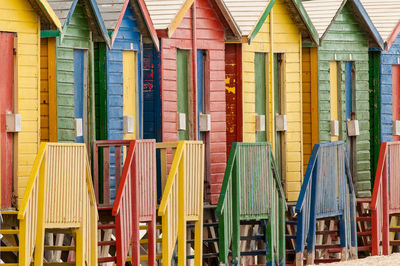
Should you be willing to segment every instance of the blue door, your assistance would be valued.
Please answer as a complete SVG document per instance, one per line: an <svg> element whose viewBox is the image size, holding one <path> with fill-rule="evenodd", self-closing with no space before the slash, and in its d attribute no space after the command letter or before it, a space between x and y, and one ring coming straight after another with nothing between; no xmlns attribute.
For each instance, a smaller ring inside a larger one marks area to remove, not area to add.
<svg viewBox="0 0 400 266"><path fill-rule="evenodd" d="M197 119L198 123L197 129L198 127L198 139L200 140L204 140L204 132L200 132L199 125L199 114L201 113L205 113L204 92L204 83L205 55L205 51L203 50L198 50L197 53L197 93L198 111L198 115Z"/></svg>
<svg viewBox="0 0 400 266"><path fill-rule="evenodd" d="M352 62L345 62L345 98L346 96L345 102L345 106L346 124L347 126L347 120L350 119L351 121L352 105L353 102L352 97L352 89L353 91L352 84ZM351 160L351 137L350 137L346 134L347 140L346 138L347 148L347 152L349 156L348 158Z"/></svg>
<svg viewBox="0 0 400 266"><path fill-rule="evenodd" d="M75 118L77 123L81 123L82 129L82 134L78 134L74 140L79 143L84 143L83 133L84 135L84 84L84 71L85 57L84 59L85 54L84 50L75 49L74 52L74 94L75 114Z"/></svg>

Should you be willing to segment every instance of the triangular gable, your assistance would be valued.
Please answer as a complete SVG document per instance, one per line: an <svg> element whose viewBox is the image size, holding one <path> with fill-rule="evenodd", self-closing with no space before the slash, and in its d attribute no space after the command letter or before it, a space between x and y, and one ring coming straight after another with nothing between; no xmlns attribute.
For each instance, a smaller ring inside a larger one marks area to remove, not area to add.
<svg viewBox="0 0 400 266"><path fill-rule="evenodd" d="M398 36L400 32L400 1L386 0L360 0L361 3L371 19L385 43L385 49L389 50L395 40Z"/></svg>
<svg viewBox="0 0 400 266"><path fill-rule="evenodd" d="M55 0L48 0L49 4L53 8L61 23L63 32L65 32L71 18L74 13L78 1L84 1L84 2L91 12L88 15L89 19L92 19L97 29L99 34L110 48L110 39L108 35L107 30L105 26L99 10L97 4L95 0L66 0L62 2Z"/></svg>
<svg viewBox="0 0 400 266"><path fill-rule="evenodd" d="M46 0L29 0L29 1L34 8L35 10L39 11L41 19L41 23L43 24L47 24L50 30L51 29L57 29L60 31L62 31L61 23L60 22L54 11Z"/></svg>
<svg viewBox="0 0 400 266"><path fill-rule="evenodd" d="M356 17L360 19L363 27L365 30L372 38L381 49L383 49L383 41L378 31L375 27L371 20L366 11L359 0L343 0L342 2L335 0L313 0L311 1L304 1L303 4L312 21L316 27L320 36L320 41L322 41L326 36L330 28L336 20L339 15L344 7L347 3L352 4L353 10L357 13ZM337 7L338 2L341 4ZM334 14L332 18L333 12Z"/></svg>
<svg viewBox="0 0 400 266"><path fill-rule="evenodd" d="M112 47L117 36L124 16L129 3L130 3L133 10L141 17L139 19L143 29L145 27L155 46L158 52L159 50L159 42L156 31L152 22L149 14L143 0L115 0L107 2L102 2L98 4L99 9L104 19L104 23L106 27L111 33L111 40L110 45Z"/></svg>

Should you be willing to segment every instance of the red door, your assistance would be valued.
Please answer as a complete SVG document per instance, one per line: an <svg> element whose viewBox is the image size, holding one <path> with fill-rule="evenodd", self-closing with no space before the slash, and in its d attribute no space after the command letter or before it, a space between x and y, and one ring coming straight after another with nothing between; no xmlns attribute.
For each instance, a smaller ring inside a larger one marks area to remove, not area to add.
<svg viewBox="0 0 400 266"><path fill-rule="evenodd" d="M12 194L13 188L13 137L12 133L6 133L6 113L13 113L13 41L14 35L11 33L6 33L0 32L0 71L1 75L0 82L0 120L1 162L1 208L6 208L11 207Z"/></svg>
<svg viewBox="0 0 400 266"><path fill-rule="evenodd" d="M392 77L393 85L392 90L392 94L393 106L392 104L393 112L393 120L400 120L400 65L393 65ZM398 141L400 140L400 136L393 136L393 141Z"/></svg>
<svg viewBox="0 0 400 266"><path fill-rule="evenodd" d="M226 89L226 125L227 147L227 158L229 155L230 147L233 142L242 142L242 102L241 104L242 97L241 90L242 92L241 67L241 48L240 44L226 44L225 49L225 53Z"/></svg>

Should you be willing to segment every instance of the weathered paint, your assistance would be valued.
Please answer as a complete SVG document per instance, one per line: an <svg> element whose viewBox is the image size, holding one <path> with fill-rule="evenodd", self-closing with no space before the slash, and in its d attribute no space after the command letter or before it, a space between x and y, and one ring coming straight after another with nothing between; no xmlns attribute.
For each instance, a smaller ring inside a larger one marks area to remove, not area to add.
<svg viewBox="0 0 400 266"><path fill-rule="evenodd" d="M370 196L371 184L370 161L370 134L369 109L368 42L364 29L355 18L349 4L346 4L328 30L318 49L318 82L319 136L320 142L322 143L331 141L331 113L330 90L330 77L329 70L331 61L338 61L338 98L341 99L338 109L339 131L339 139L345 140L347 135L346 124L346 101L345 84L346 80L345 71L345 62L351 62L355 70L354 74L355 80L354 108L352 108L356 113L356 118L359 122L360 131L360 135L356 137L356 154L354 159L356 163L356 173L353 177L357 182L356 188L357 196ZM346 37L346 42L343 42L344 33Z"/></svg>
<svg viewBox="0 0 400 266"><path fill-rule="evenodd" d="M137 64L137 53L134 51L123 51L123 116L133 116L133 133L124 133L124 139L135 139L138 135L138 110L138 93L137 82L138 84L137 75L138 71Z"/></svg>
<svg viewBox="0 0 400 266"><path fill-rule="evenodd" d="M207 61L206 68L208 69L205 81L205 95L206 109L211 116L211 131L205 133L206 173L206 182L209 188L208 195L211 195L211 202L216 204L222 183L226 160L226 131L225 108L225 95L224 91L225 77L225 49L224 41L225 37L224 28L220 18L209 1L203 0L194 1L197 8L187 11L182 21L174 32L170 39L161 34L161 63L162 61L161 74L162 78L161 85L162 113L162 135L163 141L178 141L177 118L178 107L177 104L177 49L193 50L193 31L192 27L193 17L193 10L195 10L196 40L196 48L200 50L206 50L207 56ZM195 121L195 106L191 106L189 114L188 121ZM194 61L191 56L188 59L192 66ZM191 66L189 75L195 74ZM191 93L188 99L196 99ZM194 138L194 131L189 134ZM195 79L193 76L191 84L193 90L192 84Z"/></svg>
<svg viewBox="0 0 400 266"><path fill-rule="evenodd" d="M14 112L21 114L21 123L22 131L17 133L18 137L14 144L15 157L13 173L14 188L10 188L20 200L25 190L29 173L30 173L35 156L38 149L40 124L39 121L40 112L39 107L39 92L40 82L39 78L40 62L39 48L40 38L40 28L39 17L27 0L16 0L14 1L3 1L0 8L0 31L17 33L19 36L15 39L16 55L17 59L15 67L15 91L17 96L14 100L15 107Z"/></svg>
<svg viewBox="0 0 400 266"><path fill-rule="evenodd" d="M226 102L226 127L227 141L226 139L227 147L227 156L229 155L230 147L233 142L242 142L242 136L243 132L242 127L242 87L241 54L242 56L241 48L241 44L226 44L225 49L225 65L226 77L225 84L226 92L225 90Z"/></svg>
<svg viewBox="0 0 400 266"><path fill-rule="evenodd" d="M312 147L319 142L318 121L318 52L316 47L303 47L302 52L302 92L303 126L303 169L306 169L312 151Z"/></svg>
<svg viewBox="0 0 400 266"><path fill-rule="evenodd" d="M90 38L91 33L87 17L85 11L81 2L78 2L63 35L57 38L56 42L57 72L57 141L64 141L75 142L75 127L74 123L75 113L74 86L75 88L74 77L74 49L79 49L84 50L89 53L91 39ZM87 72L88 74L93 67L93 61L89 59ZM88 91L92 87L89 81L90 86L88 86ZM90 80L88 76L85 76L86 80ZM87 128L83 130L87 132Z"/></svg>
<svg viewBox="0 0 400 266"><path fill-rule="evenodd" d="M162 141L161 132L161 123L162 119L161 106L160 75L160 69L161 65L160 58L160 53L155 49L154 45L150 44L144 44L143 47L143 97L144 100L143 105L143 137L146 139L156 139L158 143Z"/></svg>
<svg viewBox="0 0 400 266"><path fill-rule="evenodd" d="M13 134L6 131L6 114L14 111L14 90L13 86L14 70L14 58L13 54L14 34L10 33L0 32L0 59L2 63L0 65L0 73L2 73L2 77L0 81L0 91L1 95L0 100L0 148L1 146L0 155L1 164L0 173L1 178L0 183L1 193L0 204L0 209L4 208L8 208L12 206L13 180L13 167L14 155Z"/></svg>
<svg viewBox="0 0 400 266"><path fill-rule="evenodd" d="M301 59L301 50L302 38L299 27L292 20L291 15L283 0L277 0L268 18L260 29L257 35L250 44L245 43L241 44L242 48L242 66L243 80L242 84L243 88L242 95L243 99L242 103L243 109L243 124L237 127L243 128L243 141L248 142L252 142L256 141L255 122L255 68L254 63L255 53L266 53L268 65L267 68L268 74L266 77L266 100L268 103L266 113L267 140L273 143L273 150L275 150L275 114L273 111L275 107L274 99L275 95L273 88L274 80L273 61L273 54L281 54L282 60L282 75L281 79L282 87L282 114L287 114L288 130L283 133L278 133L282 135L283 159L282 166L288 166L283 169L282 179L286 181L286 196L288 201L296 201L300 190L303 173L302 132L302 93L301 72L302 68Z"/></svg>

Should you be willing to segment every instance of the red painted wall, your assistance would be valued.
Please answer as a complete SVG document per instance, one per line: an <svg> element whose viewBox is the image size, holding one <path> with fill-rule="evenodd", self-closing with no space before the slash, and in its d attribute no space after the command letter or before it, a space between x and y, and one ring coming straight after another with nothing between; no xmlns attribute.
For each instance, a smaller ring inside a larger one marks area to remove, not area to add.
<svg viewBox="0 0 400 266"><path fill-rule="evenodd" d="M207 109L211 116L211 131L206 139L206 171L205 180L207 181L206 192L207 200L213 204L217 203L223 179L226 163L226 126L225 103L225 46L224 42L225 38L224 27L217 15L213 10L208 0L196 0L196 48L208 51L207 55L208 61L209 79L206 78L205 85L208 96L205 100L207 103ZM161 38L161 68L162 82L161 86L162 90L162 119L163 141L177 141L178 137L177 132L177 96L176 49L193 49L192 30L192 9L190 9L180 25L170 38Z"/></svg>
<svg viewBox="0 0 400 266"><path fill-rule="evenodd" d="M393 70L392 75L393 79L392 96L393 102L392 106L393 112L393 120L400 120L400 66L396 65L393 65ZM393 136L393 141L398 141L400 140L400 136Z"/></svg>

